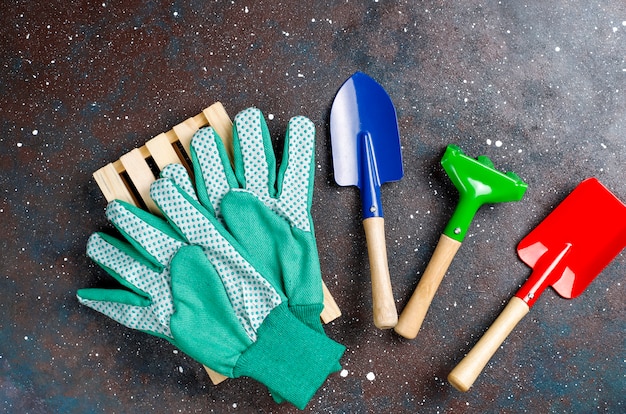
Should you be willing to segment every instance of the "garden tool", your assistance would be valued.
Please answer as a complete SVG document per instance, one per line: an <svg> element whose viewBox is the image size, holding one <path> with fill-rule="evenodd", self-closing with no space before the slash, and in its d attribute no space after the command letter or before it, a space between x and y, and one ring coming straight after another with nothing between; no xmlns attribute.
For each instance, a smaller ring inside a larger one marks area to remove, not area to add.
<svg viewBox="0 0 626 414"><path fill-rule="evenodd" d="M381 196L381 185L387 182L399 180L403 177L402 159L396 111L390 98L381 85L364 73L356 72L340 88L334 100L330 115L330 124L335 180L339 186L359 186L362 201L363 223L367 242L371 276L374 323L377 328L384 329L394 328L398 319L388 267Z"/></svg>
<svg viewBox="0 0 626 414"><path fill-rule="evenodd" d="M529 311L543 291L550 285L562 297L569 299L579 296L594 279L626 245L626 206L595 178L590 178L580 183L568 197L532 231L519 243L517 251L520 259L533 269L532 274L510 301L499 316L474 347L467 355L451 372L448 377L449 382L460 391L467 391L472 385L490 359L516 325Z"/></svg>
<svg viewBox="0 0 626 414"><path fill-rule="evenodd" d="M410 339L415 338L420 328L437 289L468 231L471 222L476 212L483 204L514 201L521 200L528 186L518 176L511 172L504 173L497 171L489 158L485 156L481 156L476 159L466 156L458 146L449 144L441 161L443 168L459 192L459 202L439 241L431 259L412 296L401 314L395 331L402 336Z"/></svg>

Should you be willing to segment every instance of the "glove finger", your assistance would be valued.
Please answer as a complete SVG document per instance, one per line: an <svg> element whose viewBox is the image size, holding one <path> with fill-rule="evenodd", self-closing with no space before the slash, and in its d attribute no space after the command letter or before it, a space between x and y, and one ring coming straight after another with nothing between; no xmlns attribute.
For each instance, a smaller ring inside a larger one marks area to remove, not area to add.
<svg viewBox="0 0 626 414"><path fill-rule="evenodd" d="M149 306L150 302L148 299L142 298L128 291L107 289L82 289L77 292L77 296L80 303L93 309L109 317L119 323L130 328L168 338L172 337L169 327L161 322Z"/></svg>
<svg viewBox="0 0 626 414"><path fill-rule="evenodd" d="M191 144L191 150L192 162L196 179L196 188L199 200L204 206L216 216L220 217L220 207L223 196L229 191L231 187L238 187L237 180L230 164L229 158L222 141L213 128L202 128L193 136Z"/></svg>
<svg viewBox="0 0 626 414"><path fill-rule="evenodd" d="M310 221L308 212L310 208L312 197L315 168L314 162L315 130L314 124L307 117L299 116L291 119L289 123L286 135L285 149L278 178L279 202L284 215L297 227L305 231L310 231Z"/></svg>
<svg viewBox="0 0 626 414"><path fill-rule="evenodd" d="M118 200L113 200L107 207L106 216L135 248L141 254L153 262L162 266L166 266L177 251L184 244L179 235L163 220L137 207Z"/></svg>
<svg viewBox="0 0 626 414"><path fill-rule="evenodd" d="M219 226L222 230L223 228L216 218L196 200L191 197L172 180L162 178L157 180L151 185L150 192L151 197L163 213L170 224L191 244L195 244L205 246L211 243L210 239L219 233L214 227Z"/></svg>
<svg viewBox="0 0 626 414"><path fill-rule="evenodd" d="M235 165L235 172L240 185L244 188L256 194L262 201L266 202L270 197L275 196L275 169L276 163L271 141L265 120L260 110L256 108L250 108L241 112L235 117L233 133Z"/></svg>
<svg viewBox="0 0 626 414"><path fill-rule="evenodd" d="M168 178L172 180L183 190L192 198L196 200L198 199L190 177L185 167L181 164L169 164L161 171L160 176L162 178Z"/></svg>
<svg viewBox="0 0 626 414"><path fill-rule="evenodd" d="M96 233L89 238L87 245L87 255L95 262L117 280L117 281L136 294L148 298L151 296L153 289L151 285L161 280L161 270L137 252L132 246L106 234ZM164 280L160 283L169 283L169 280Z"/></svg>
<svg viewBox="0 0 626 414"><path fill-rule="evenodd" d="M110 302L112 307L115 304L126 305L136 307L148 307L151 303L150 299L130 291L119 289L87 288L86 288L77 290L77 296L80 303L85 304L93 302Z"/></svg>

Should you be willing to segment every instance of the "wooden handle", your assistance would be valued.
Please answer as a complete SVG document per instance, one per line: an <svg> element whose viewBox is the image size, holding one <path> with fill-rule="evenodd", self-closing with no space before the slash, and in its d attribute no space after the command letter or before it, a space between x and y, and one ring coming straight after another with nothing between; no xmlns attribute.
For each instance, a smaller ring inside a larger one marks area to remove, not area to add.
<svg viewBox="0 0 626 414"><path fill-rule="evenodd" d="M373 309L374 323L377 328L382 329L388 329L392 328L397 324L398 316L393 295L388 267L384 226L384 218L380 217L373 217L363 220L363 224L366 236L371 276Z"/></svg>
<svg viewBox="0 0 626 414"><path fill-rule="evenodd" d="M324 302L323 300L324 307L322 311L320 316L323 323L326 324L341 316L341 311L339 307L325 284L322 280L322 286L324 297Z"/></svg>
<svg viewBox="0 0 626 414"><path fill-rule="evenodd" d="M432 257L412 296L400 316L398 323L395 328L395 331L402 336L409 339L415 338L420 329L433 298L449 266L460 246L461 242L455 240L443 234L439 240Z"/></svg>
<svg viewBox="0 0 626 414"><path fill-rule="evenodd" d="M448 382L460 391L466 392L472 385L482 370L513 329L519 322L529 311L529 306L520 298L514 296L509 302L502 312L478 342L457 366L452 370L448 376Z"/></svg>
<svg viewBox="0 0 626 414"><path fill-rule="evenodd" d="M211 369L204 365L203 366L213 384L217 385L229 378Z"/></svg>

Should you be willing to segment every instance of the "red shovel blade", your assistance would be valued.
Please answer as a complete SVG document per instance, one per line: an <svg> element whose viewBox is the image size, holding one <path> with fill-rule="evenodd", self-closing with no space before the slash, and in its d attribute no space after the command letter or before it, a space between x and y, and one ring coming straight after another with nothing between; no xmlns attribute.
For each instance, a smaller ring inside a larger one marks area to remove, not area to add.
<svg viewBox="0 0 626 414"><path fill-rule="evenodd" d="M533 268L533 273L516 295L527 303L530 307L547 286L551 286L564 298L573 298L581 294L591 282L613 259L626 245L626 206L595 178L589 178L580 183L565 200L519 243L517 251L520 259Z"/></svg>

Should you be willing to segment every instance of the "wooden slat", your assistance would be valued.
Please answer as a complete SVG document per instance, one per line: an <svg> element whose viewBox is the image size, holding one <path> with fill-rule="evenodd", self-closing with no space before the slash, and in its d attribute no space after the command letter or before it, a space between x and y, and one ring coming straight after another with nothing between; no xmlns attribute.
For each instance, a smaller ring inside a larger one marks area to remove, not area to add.
<svg viewBox="0 0 626 414"><path fill-rule="evenodd" d="M204 125L198 122L194 118L190 118L185 121L173 127L173 131L185 150L188 156L191 157L190 145L193 134L201 127Z"/></svg>
<svg viewBox="0 0 626 414"><path fill-rule="evenodd" d="M219 136L220 136L227 151L230 159L232 163L234 157L233 152L233 144L232 127L233 125L224 108L219 102L203 110L203 113L208 122Z"/></svg>
<svg viewBox="0 0 626 414"><path fill-rule="evenodd" d="M204 365L203 366L209 377L214 385L216 385L228 379L229 378L211 369Z"/></svg>
<svg viewBox="0 0 626 414"><path fill-rule="evenodd" d="M167 165L180 162L178 155L172 146L167 136L163 133L161 133L147 142L145 145L156 164L160 170L163 170Z"/></svg>
<svg viewBox="0 0 626 414"><path fill-rule="evenodd" d="M139 149L135 149L119 158L125 168L128 175L131 179L142 200L150 212L160 214L160 211L150 196L150 186L156 179L145 159L142 155Z"/></svg>
<svg viewBox="0 0 626 414"><path fill-rule="evenodd" d="M341 311L339 307L325 284L322 280L322 285L324 297L324 307L322 312L320 316L324 323L329 323L334 320L341 316Z"/></svg>
<svg viewBox="0 0 626 414"><path fill-rule="evenodd" d="M136 205L137 203L118 172L113 163L109 163L95 172L94 172L93 176L108 203L109 202L115 199L121 200Z"/></svg>

